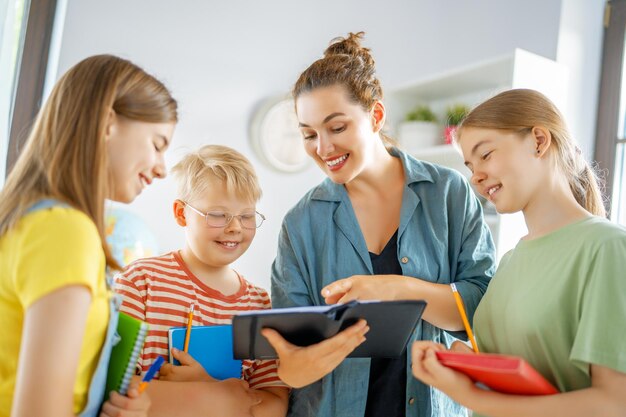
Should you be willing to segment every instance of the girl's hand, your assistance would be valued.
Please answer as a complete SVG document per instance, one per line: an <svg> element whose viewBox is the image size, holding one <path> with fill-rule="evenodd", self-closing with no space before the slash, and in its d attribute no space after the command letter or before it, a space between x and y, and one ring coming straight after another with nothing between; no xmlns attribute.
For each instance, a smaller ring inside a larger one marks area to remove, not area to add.
<svg viewBox="0 0 626 417"><path fill-rule="evenodd" d="M446 394L459 403L464 403L463 399L470 395L475 386L469 377L442 365L437 358L435 352L447 350L443 345L428 341L416 341L412 347L412 371L414 376L425 384L433 386ZM461 348L457 346L456 351Z"/></svg>
<svg viewBox="0 0 626 417"><path fill-rule="evenodd" d="M300 347L287 342L277 331L267 328L263 329L261 333L269 342L276 351L279 357L278 374L281 380L292 387L299 388L310 384L320 379L332 371L358 346L365 341L365 335L369 329L364 319L360 321L334 336L319 343L305 347Z"/></svg>
<svg viewBox="0 0 626 417"><path fill-rule="evenodd" d="M103 405L101 410L100 417L147 417L151 403L149 395L144 390L143 394L139 392L139 386L138 381L131 383L126 396L123 395L117 392L112 392L109 399Z"/></svg>
<svg viewBox="0 0 626 417"><path fill-rule="evenodd" d="M194 359L191 355L178 349L172 348L172 356L180 362L181 366L175 366L168 363L163 365L159 373L159 379L166 381L204 381L206 382L216 380L208 374L201 364Z"/></svg>
<svg viewBox="0 0 626 417"><path fill-rule="evenodd" d="M406 286L408 278L398 275L354 275L350 277L335 281L322 289L321 294L324 297L327 304L346 303L353 300L382 300L386 301L400 299L402 294L406 292Z"/></svg>

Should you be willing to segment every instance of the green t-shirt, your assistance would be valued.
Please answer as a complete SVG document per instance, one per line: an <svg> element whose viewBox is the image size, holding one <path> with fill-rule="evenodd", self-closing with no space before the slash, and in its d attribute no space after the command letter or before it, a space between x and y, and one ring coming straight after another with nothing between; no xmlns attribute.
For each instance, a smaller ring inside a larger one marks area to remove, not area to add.
<svg viewBox="0 0 626 417"><path fill-rule="evenodd" d="M562 392L585 388L591 386L590 363L626 372L626 229L599 217L591 217L566 226L545 236L527 241L520 241L516 247L504 256L474 316L474 326L478 344L482 351L515 355L523 357Z"/></svg>

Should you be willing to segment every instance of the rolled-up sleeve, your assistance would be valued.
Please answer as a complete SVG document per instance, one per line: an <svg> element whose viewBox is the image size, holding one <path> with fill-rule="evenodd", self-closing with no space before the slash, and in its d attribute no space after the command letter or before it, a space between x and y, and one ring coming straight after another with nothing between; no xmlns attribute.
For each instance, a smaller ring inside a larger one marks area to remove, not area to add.
<svg viewBox="0 0 626 417"><path fill-rule="evenodd" d="M463 216L458 216L455 221L462 221L461 245L456 264L456 274L452 278L463 300L470 324L472 324L474 313L487 288L496 268L495 249L490 231L484 219L482 209L479 201L467 182L463 180L461 190L465 195L465 203Z"/></svg>
<svg viewBox="0 0 626 417"><path fill-rule="evenodd" d="M272 307L277 308L313 305L306 282L301 256L295 254L299 253L294 246L290 237L287 217L283 222L279 235L277 255L272 265L271 280L271 291Z"/></svg>

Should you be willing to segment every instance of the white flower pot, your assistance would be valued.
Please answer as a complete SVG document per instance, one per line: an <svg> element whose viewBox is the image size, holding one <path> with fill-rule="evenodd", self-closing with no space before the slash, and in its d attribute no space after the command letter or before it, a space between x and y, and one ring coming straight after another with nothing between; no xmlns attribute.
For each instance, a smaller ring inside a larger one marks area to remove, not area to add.
<svg viewBox="0 0 626 417"><path fill-rule="evenodd" d="M403 122L399 125L398 140L401 147L408 153L415 153L426 148L440 145L444 143L440 126L433 122L415 121L411 121L409 122Z"/></svg>

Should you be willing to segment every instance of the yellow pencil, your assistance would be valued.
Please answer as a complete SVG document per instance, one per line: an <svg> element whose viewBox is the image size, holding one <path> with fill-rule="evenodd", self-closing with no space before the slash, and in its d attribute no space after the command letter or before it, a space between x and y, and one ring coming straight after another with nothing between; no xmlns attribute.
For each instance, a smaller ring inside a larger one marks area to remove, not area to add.
<svg viewBox="0 0 626 417"><path fill-rule="evenodd" d="M194 304L193 302L190 306L186 331L184 345L184 352L187 353L189 345L191 332L193 317L194 308Z"/></svg>
<svg viewBox="0 0 626 417"><path fill-rule="evenodd" d="M464 307L463 302L457 290L456 285L452 282L451 287L452 291L465 328L466 332L471 343L473 349L475 353L479 353L478 347L468 320Z"/></svg>

